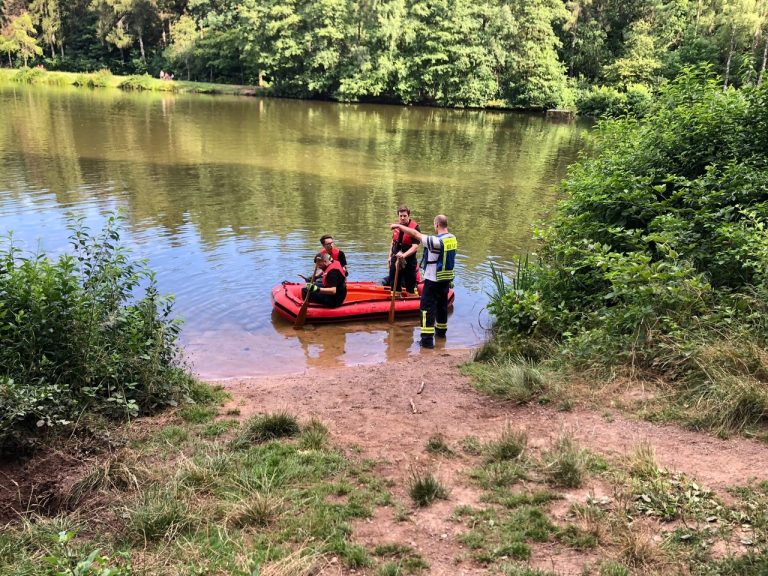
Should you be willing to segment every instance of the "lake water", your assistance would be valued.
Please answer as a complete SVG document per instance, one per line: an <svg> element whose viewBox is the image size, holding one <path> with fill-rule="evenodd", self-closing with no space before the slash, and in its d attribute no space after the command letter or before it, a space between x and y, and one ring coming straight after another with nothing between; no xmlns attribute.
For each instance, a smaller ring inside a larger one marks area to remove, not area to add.
<svg viewBox="0 0 768 576"><path fill-rule="evenodd" d="M69 215L83 216L92 229L99 230L109 212L121 209L127 220L123 238L136 257L147 258L162 291L176 295L175 313L184 320L182 340L194 370L205 378L301 372L308 368L374 363L415 354L430 355L417 347L418 332L415 319L309 327L299 332L271 311L270 288L284 280L310 274L321 234L330 233L348 257L351 280L374 280L386 276L386 261L397 204L406 203L427 232L436 213L444 213L459 241L455 308L450 317L448 340L439 347L464 348L478 345L486 338L490 263L511 271L514 259L531 249L532 226L550 211L557 198L556 186L582 146L583 125L551 121L539 116L506 113L215 96L184 95L18 86L0 86L0 236L13 231L15 244L34 252L42 249L54 257L67 249Z"/></svg>

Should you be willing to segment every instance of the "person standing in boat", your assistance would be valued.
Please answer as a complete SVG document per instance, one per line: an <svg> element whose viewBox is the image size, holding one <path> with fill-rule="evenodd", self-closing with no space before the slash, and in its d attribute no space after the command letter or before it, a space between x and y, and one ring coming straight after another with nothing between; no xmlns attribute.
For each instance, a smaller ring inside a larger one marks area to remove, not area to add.
<svg viewBox="0 0 768 576"><path fill-rule="evenodd" d="M339 262L335 261L326 251L317 254L315 258L315 262L318 268L323 272L322 281L322 285L312 283L308 283L302 290L302 297L306 298L308 290L310 303L311 302L330 307L337 307L342 305L347 293L346 278L344 270Z"/></svg>
<svg viewBox="0 0 768 576"><path fill-rule="evenodd" d="M327 234L320 237L320 242L323 247L319 254L325 253L329 254L333 259L336 262L340 264L344 271L345 276L349 275L347 267L347 260L344 252L337 248L334 243L334 239L332 235Z"/></svg>
<svg viewBox="0 0 768 576"><path fill-rule="evenodd" d="M384 286L392 286L395 276L395 266L400 265L400 272L398 276L398 285L392 288L396 293L404 287L407 292L416 293L418 266L416 253L418 249L419 239L412 235L407 234L399 229L393 229L392 243L388 261L389 274L384 282ZM399 224L420 232L419 224L410 216L410 210L407 205L400 205L397 210Z"/></svg>
<svg viewBox="0 0 768 576"><path fill-rule="evenodd" d="M420 346L427 348L434 348L434 336L445 338L447 331L448 309L448 295L454 276L455 259L457 248L457 238L449 232L447 216L441 214L435 217L433 223L435 235L426 235L414 229L398 223L389 225L392 230L399 230L418 239L425 246L421 263L424 273L424 284L420 301L421 322L420 331Z"/></svg>

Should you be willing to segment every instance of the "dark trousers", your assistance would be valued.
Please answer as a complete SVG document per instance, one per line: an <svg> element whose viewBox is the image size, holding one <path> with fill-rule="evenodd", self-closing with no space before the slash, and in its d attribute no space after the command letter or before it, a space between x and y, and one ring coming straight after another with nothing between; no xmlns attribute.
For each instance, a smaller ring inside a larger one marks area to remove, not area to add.
<svg viewBox="0 0 768 576"><path fill-rule="evenodd" d="M417 281L417 271L418 263L414 258L413 261L406 260L404 268L401 268L398 277L398 286L394 287L394 291L400 291L404 287L407 291L412 293L416 291ZM392 264L390 265L389 276L386 285L391 286L394 280L395 272L395 264L398 260L393 255L392 260Z"/></svg>
<svg viewBox="0 0 768 576"><path fill-rule="evenodd" d="M436 282L425 279L420 301L421 321L420 333L422 341L433 341L434 336L445 337L447 330L448 308L448 297L450 286L450 281Z"/></svg>

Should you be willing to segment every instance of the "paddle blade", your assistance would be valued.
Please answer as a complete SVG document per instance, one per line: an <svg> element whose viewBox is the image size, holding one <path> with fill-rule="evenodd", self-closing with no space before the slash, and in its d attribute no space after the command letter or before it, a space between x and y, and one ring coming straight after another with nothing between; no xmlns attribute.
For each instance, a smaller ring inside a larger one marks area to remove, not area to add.
<svg viewBox="0 0 768 576"><path fill-rule="evenodd" d="M399 261L396 261L395 268L395 272L392 289L391 296L391 301L389 313L388 318L389 323L394 323L395 319L395 312L396 298L400 268Z"/></svg>
<svg viewBox="0 0 768 576"><path fill-rule="evenodd" d="M308 289L304 300L301 308L296 318L294 325L294 329L298 329L302 328L306 320L310 298L310 292ZM309 282L310 284L314 283L318 271L318 267L316 266L311 277Z"/></svg>

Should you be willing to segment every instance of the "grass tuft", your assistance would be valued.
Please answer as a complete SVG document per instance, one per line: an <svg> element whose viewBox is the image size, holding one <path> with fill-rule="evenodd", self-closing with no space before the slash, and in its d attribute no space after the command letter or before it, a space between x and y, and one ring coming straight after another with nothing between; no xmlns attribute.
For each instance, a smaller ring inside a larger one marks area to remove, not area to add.
<svg viewBox="0 0 768 576"><path fill-rule="evenodd" d="M257 573L261 576L311 576L316 574L321 562L321 556L314 552L297 550L279 560L267 563L260 568Z"/></svg>
<svg viewBox="0 0 768 576"><path fill-rule="evenodd" d="M426 451L432 454L449 456L453 455L453 451L446 442L444 435L440 432L436 432L429 437L426 444Z"/></svg>
<svg viewBox="0 0 768 576"><path fill-rule="evenodd" d="M74 483L63 498L65 508L73 509L91 494L103 490L117 490L121 491L138 490L140 485L149 477L148 470L127 459L124 453L118 453L93 467L88 473Z"/></svg>
<svg viewBox="0 0 768 576"><path fill-rule="evenodd" d="M283 411L272 414L267 414L255 416L245 423L244 429L237 440L237 446L246 446L249 444L257 444L280 438L297 436L300 432L300 427L295 417Z"/></svg>
<svg viewBox="0 0 768 576"><path fill-rule="evenodd" d="M515 430L507 426L497 441L488 443L486 447L486 462L500 462L516 460L521 458L527 445L528 438L527 433L523 430Z"/></svg>
<svg viewBox="0 0 768 576"><path fill-rule="evenodd" d="M447 499L448 495L448 490L429 472L423 472L416 470L412 470L409 480L409 494L414 503L418 506L424 507L429 505L437 499Z"/></svg>
<svg viewBox="0 0 768 576"><path fill-rule="evenodd" d="M580 449L572 438L568 436L561 436L556 442L552 449L543 454L543 473L551 485L564 488L576 488L582 486L586 473L587 458L584 451Z"/></svg>
<svg viewBox="0 0 768 576"><path fill-rule="evenodd" d="M493 360L487 363L477 363L466 365L463 370L473 376L474 384L479 391L500 397L521 404L529 403L546 392L546 383L542 374L533 363L522 358L511 360Z"/></svg>
<svg viewBox="0 0 768 576"><path fill-rule="evenodd" d="M320 450L327 444L329 434L328 428L319 419L313 418L301 429L300 442L300 446L304 449Z"/></svg>
<svg viewBox="0 0 768 576"><path fill-rule="evenodd" d="M248 526L265 527L270 525L278 516L283 507L283 502L278 498L269 494L255 493L238 502L229 512L226 516L226 523L231 526L241 528Z"/></svg>
<svg viewBox="0 0 768 576"><path fill-rule="evenodd" d="M141 495L138 504L127 508L128 527L128 537L135 542L156 542L162 540L171 541L179 535L183 533L193 525L193 517L186 501L180 498L178 492L172 489L153 489Z"/></svg>
<svg viewBox="0 0 768 576"><path fill-rule="evenodd" d="M632 476L643 479L648 479L656 477L659 472L659 467L657 463L655 451L652 445L647 442L644 442L636 446L628 460L627 469Z"/></svg>

